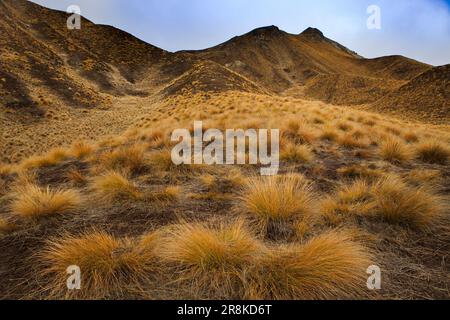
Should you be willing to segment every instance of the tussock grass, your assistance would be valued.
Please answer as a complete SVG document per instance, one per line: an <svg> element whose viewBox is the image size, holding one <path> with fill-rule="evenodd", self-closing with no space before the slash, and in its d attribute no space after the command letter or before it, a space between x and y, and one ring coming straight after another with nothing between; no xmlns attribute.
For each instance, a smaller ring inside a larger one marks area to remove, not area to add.
<svg viewBox="0 0 450 320"><path fill-rule="evenodd" d="M282 132L282 138L285 138L296 144L311 144L316 138L316 136L311 128L306 125L302 120L294 120L292 119L287 122L286 127Z"/></svg>
<svg viewBox="0 0 450 320"><path fill-rule="evenodd" d="M364 179L370 181L371 181L380 177L383 173L381 170L368 168L368 167L360 165L353 165L349 166L343 167L337 170L338 173L344 177L349 178L356 179L354 178L360 179Z"/></svg>
<svg viewBox="0 0 450 320"><path fill-rule="evenodd" d="M84 159L93 154L95 150L94 146L86 142L82 141L78 141L73 144L70 150L70 154L74 157L78 159Z"/></svg>
<svg viewBox="0 0 450 320"><path fill-rule="evenodd" d="M312 185L307 179L300 175L291 174L275 177L259 177L250 179L244 188L239 198L243 207L246 212L256 218L261 229L270 235L287 235L291 232L292 222L309 218L315 211L315 195L313 191Z"/></svg>
<svg viewBox="0 0 450 320"><path fill-rule="evenodd" d="M409 225L421 229L427 230L438 224L446 207L444 200L439 196L427 188L421 187L412 187L408 185L399 177L392 175L388 175L377 182L373 187L372 191L376 207L376 212L383 220L388 222Z"/></svg>
<svg viewBox="0 0 450 320"><path fill-rule="evenodd" d="M145 153L147 146L142 144L131 145L133 146L120 147L110 152L103 154L100 159L102 165L108 170L118 170L127 171L131 173L138 173L146 168L147 164Z"/></svg>
<svg viewBox="0 0 450 320"><path fill-rule="evenodd" d="M366 148L367 144L364 140L355 138L350 132L339 137L338 142L338 144L345 148L351 149L356 148Z"/></svg>
<svg viewBox="0 0 450 320"><path fill-rule="evenodd" d="M419 137L415 132L411 131L407 132L403 135L404 140L408 143L417 143L419 141Z"/></svg>
<svg viewBox="0 0 450 320"><path fill-rule="evenodd" d="M119 172L113 171L108 171L102 175L93 178L91 182L91 188L94 192L97 197L104 200L127 200L125 199L137 200L142 198L142 194L139 190L137 186L125 175Z"/></svg>
<svg viewBox="0 0 450 320"><path fill-rule="evenodd" d="M161 248L160 255L175 271L178 275L177 281L183 286L187 285L186 281L191 284L188 289L193 292L195 297L236 298L242 298L244 290L243 277L244 271L249 265L253 265L256 258L264 252L264 247L253 236L242 220L228 225L222 224L214 229L201 224L183 224L172 226L165 237L165 241Z"/></svg>
<svg viewBox="0 0 450 320"><path fill-rule="evenodd" d="M448 163L450 158L450 147L443 143L433 139L429 139L420 143L415 150L416 157L420 160L426 163L435 164L439 164L444 165Z"/></svg>
<svg viewBox="0 0 450 320"><path fill-rule="evenodd" d="M0 217L0 236L1 236L5 235L14 230L15 227L14 224L10 223L7 219Z"/></svg>
<svg viewBox="0 0 450 320"><path fill-rule="evenodd" d="M63 214L77 210L82 203L82 197L76 190L67 190L59 189L53 190L48 187L45 189L33 184L28 184L24 186L17 187L12 196L13 200L11 206L12 212L24 218L29 218L36 219L57 214Z"/></svg>
<svg viewBox="0 0 450 320"><path fill-rule="evenodd" d="M372 196L370 184L365 180L355 180L352 184L343 186L339 188L334 196L326 198L321 204L321 212L327 221L333 224L339 224L347 219L351 219L358 216L367 216L373 213L375 206Z"/></svg>
<svg viewBox="0 0 450 320"><path fill-rule="evenodd" d="M39 260L43 267L42 275L51 279L46 288L51 298L65 298L98 299L133 296L139 289L140 284L147 281L159 271L155 252L157 237L149 235L140 242L124 239L119 239L103 232L96 231L78 236L65 235L59 238L48 241L46 248L38 256ZM80 267L82 279L81 285L82 290L68 291L66 285L68 276L66 270L70 266L74 265Z"/></svg>
<svg viewBox="0 0 450 320"><path fill-rule="evenodd" d="M314 158L314 154L312 150L309 146L305 145L297 145L293 143L288 143L283 146L280 156L280 159L284 161L290 162L301 163L310 163Z"/></svg>
<svg viewBox="0 0 450 320"><path fill-rule="evenodd" d="M405 144L404 142L399 139L391 137L389 137L382 142L379 152L382 159L394 163L403 163L408 161L412 159L412 154L409 148Z"/></svg>
<svg viewBox="0 0 450 320"><path fill-rule="evenodd" d="M321 140L330 141L337 141L339 138L339 132L333 127L325 127L321 133L320 138Z"/></svg>
<svg viewBox="0 0 450 320"><path fill-rule="evenodd" d="M44 155L30 157L23 161L20 165L20 170L29 170L38 168L54 166L59 164L70 158L70 154L69 150L62 148L54 148Z"/></svg>
<svg viewBox="0 0 450 320"><path fill-rule="evenodd" d="M260 261L255 270L249 271L250 282L247 292L247 297L251 299L276 299L287 300L294 299L307 300L328 299L348 297L364 296L366 280L366 269L370 265L371 257L365 248L351 240L351 236L341 232L331 232L312 239L311 241L304 245L282 245L275 248Z"/></svg>

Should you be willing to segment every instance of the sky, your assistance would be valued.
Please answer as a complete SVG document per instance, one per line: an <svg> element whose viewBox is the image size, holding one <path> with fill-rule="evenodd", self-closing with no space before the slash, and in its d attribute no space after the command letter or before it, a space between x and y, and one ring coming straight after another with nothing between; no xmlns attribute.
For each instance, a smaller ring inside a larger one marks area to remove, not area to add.
<svg viewBox="0 0 450 320"><path fill-rule="evenodd" d="M149 43L170 51L201 49L213 46L262 26L275 25L286 32L298 34L308 27L318 28L328 37L342 44L368 58L398 54L434 65L450 64L450 0L268 0L39 0L32 0L44 6L65 11L71 5L78 5L83 16L96 23L111 25L126 31ZM381 29L368 29L367 24L368 17L367 8L372 5L377 5L381 11Z"/></svg>

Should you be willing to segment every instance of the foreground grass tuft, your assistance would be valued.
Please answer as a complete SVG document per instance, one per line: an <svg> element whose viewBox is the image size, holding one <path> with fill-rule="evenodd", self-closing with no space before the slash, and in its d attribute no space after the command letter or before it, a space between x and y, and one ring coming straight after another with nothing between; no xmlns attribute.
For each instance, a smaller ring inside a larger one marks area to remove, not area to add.
<svg viewBox="0 0 450 320"><path fill-rule="evenodd" d="M448 163L450 158L450 148L446 145L438 141L434 140L429 140L421 143L417 146L416 151L417 158L422 161L426 163L435 164L439 164L444 165Z"/></svg>
<svg viewBox="0 0 450 320"><path fill-rule="evenodd" d="M251 280L247 293L248 299L300 299L305 300L328 299L361 296L366 288L366 270L370 263L370 256L365 248L350 240L351 237L342 232L331 232L312 239L311 241L304 245L282 245L275 248L268 254L264 256L256 268L249 273Z"/></svg>
<svg viewBox="0 0 450 320"><path fill-rule="evenodd" d="M99 299L119 297L123 295L128 297L133 294L133 290L137 290L141 282L150 278L158 269L154 252L156 237L147 237L140 243L136 243L128 239L118 239L103 232L85 233L78 237L68 235L49 241L46 248L39 255L39 260L44 266L43 275L50 278L47 289L50 297L61 298L73 295L82 299ZM82 290L68 291L66 286L67 278L67 268L74 265L80 267L82 279Z"/></svg>
<svg viewBox="0 0 450 320"><path fill-rule="evenodd" d="M253 264L257 256L263 253L263 247L253 236L241 220L231 225L221 225L217 228L213 229L200 224L185 224L173 226L166 238L165 243L162 247L160 255L176 270L180 277L178 281L185 285L184 281L194 283L190 290L199 292L194 293L195 297L203 296L207 298L215 297L230 298L242 298L243 292L242 274L244 269Z"/></svg>
<svg viewBox="0 0 450 320"><path fill-rule="evenodd" d="M137 200L141 198L142 194L137 187L133 182L129 180L127 176L119 172L113 171L109 171L98 177L93 177L91 184L91 188L98 197L104 200L115 200L126 199Z"/></svg>
<svg viewBox="0 0 450 320"><path fill-rule="evenodd" d="M76 190L53 190L48 187L44 188L32 184L28 184L24 186L17 188L14 193L11 208L13 213L25 218L41 218L47 216L58 214L62 214L74 211L79 208L82 202L82 197Z"/></svg>

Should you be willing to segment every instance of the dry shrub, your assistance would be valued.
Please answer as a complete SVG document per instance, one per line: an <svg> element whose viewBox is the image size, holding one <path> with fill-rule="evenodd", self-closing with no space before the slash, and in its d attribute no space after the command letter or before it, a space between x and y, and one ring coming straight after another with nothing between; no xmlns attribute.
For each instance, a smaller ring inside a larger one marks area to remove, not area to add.
<svg viewBox="0 0 450 320"><path fill-rule="evenodd" d="M80 206L82 202L82 197L76 190L67 190L59 189L53 190L48 187L45 189L33 184L26 184L25 186L17 187L13 194L13 200L11 205L11 209L13 213L25 218L32 218L36 219L57 214L63 214L77 210Z"/></svg>
<svg viewBox="0 0 450 320"><path fill-rule="evenodd" d="M48 241L46 248L38 256L39 260L43 267L42 276L50 280L44 289L50 298L62 299L66 298L89 299L122 298L129 298L139 294L141 290L141 284L146 283L160 271L155 252L158 238L154 235L149 235L139 242L128 239L119 239L103 232L94 231L77 236L65 235L59 238ZM78 266L81 271L81 290L68 291L66 285L68 276L67 271L68 266Z"/></svg>
<svg viewBox="0 0 450 320"><path fill-rule="evenodd" d="M125 200L129 199L134 200L138 200L142 198L142 194L139 190L137 186L125 175L119 172L113 171L109 171L98 177L93 177L91 184L91 188L94 192L97 197L106 201L111 200Z"/></svg>
<svg viewBox="0 0 450 320"><path fill-rule="evenodd" d="M255 268L249 272L250 281L247 290L247 298L256 299L305 300L333 299L352 298L364 296L366 291L366 269L371 265L371 257L366 248L351 240L351 236L341 232L331 232L312 239L311 241L304 245L282 245L272 249L269 254L265 255Z"/></svg>
<svg viewBox="0 0 450 320"><path fill-rule="evenodd" d="M447 145L443 143L433 139L428 140L424 141L417 146L415 150L416 157L420 160L426 163L444 165L448 163L450 158L450 149Z"/></svg>
<svg viewBox="0 0 450 320"><path fill-rule="evenodd" d="M411 152L404 142L399 139L391 137L389 137L383 141L380 147L380 155L382 159L394 163L403 163L407 161L411 160L412 156Z"/></svg>
<svg viewBox="0 0 450 320"><path fill-rule="evenodd" d="M160 255L168 264L177 276L176 282L185 290L189 290L191 295L195 298L229 298L239 299L243 297L244 293L243 277L245 269L254 264L255 259L264 252L264 248L246 227L241 220L229 225L222 224L215 229L199 224L184 224L173 226L169 229L161 249Z"/></svg>

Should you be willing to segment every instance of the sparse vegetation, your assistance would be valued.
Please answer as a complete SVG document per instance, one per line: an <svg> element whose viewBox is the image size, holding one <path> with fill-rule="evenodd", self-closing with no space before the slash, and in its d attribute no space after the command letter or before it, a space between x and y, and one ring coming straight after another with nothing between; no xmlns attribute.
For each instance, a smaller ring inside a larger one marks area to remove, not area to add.
<svg viewBox="0 0 450 320"><path fill-rule="evenodd" d="M66 42L60 13L37 10L33 2L4 0L1 4L0 34L1 42L0 95L2 152L0 156L0 297L7 299L238 299L448 299L448 274L450 138L446 94L434 94L447 88L448 66L434 67L397 56L366 60L326 39L318 30L310 29L295 37L270 26L206 51L167 53L120 32L84 21L83 34ZM194 120L203 120L203 129L280 129L280 165L277 177L261 177L261 165L175 165L171 159L173 129L186 128L192 133ZM383 269L383 290L370 292L366 287L368 265L377 264ZM82 273L82 290L68 291L66 285L69 265L79 265ZM17 25L33 24L32 31L10 24L17 20Z"/></svg>

